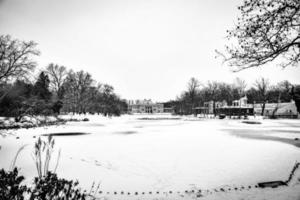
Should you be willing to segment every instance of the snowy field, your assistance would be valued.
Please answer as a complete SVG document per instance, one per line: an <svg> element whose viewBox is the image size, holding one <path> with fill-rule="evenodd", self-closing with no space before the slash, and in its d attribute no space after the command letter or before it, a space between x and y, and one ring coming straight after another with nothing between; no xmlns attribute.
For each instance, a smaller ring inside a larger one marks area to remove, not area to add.
<svg viewBox="0 0 300 200"><path fill-rule="evenodd" d="M166 195L185 194L185 191L196 191L200 189L208 194L207 199L217 199L218 194L221 199L227 198L214 191L232 188L255 188L244 192L235 192L235 198L239 200L238 195L250 197L253 193L257 193L261 190L253 187L259 182L282 180L286 180L296 161L300 161L300 153L299 142L296 138L300 137L300 120L259 120L263 124L246 124L239 120L202 119L190 117L180 117L165 115L129 115L120 117L107 118L98 116L79 116L90 118L89 122L70 122L65 125L16 130L2 131L4 136L0 136L0 168L8 169L10 164L18 149L23 145L27 145L18 157L17 166L21 169L20 173L27 177L27 182L31 181L33 176L37 175L32 156L34 143L39 136L54 133L87 133L80 135L72 135L55 136L56 150L53 154L51 169L53 169L59 149L61 149L61 155L57 172L59 176L71 179L78 179L82 187L88 190L93 182L101 184L102 195L111 195L115 192L120 195L121 190L126 194L158 193ZM300 197L299 184L293 188L288 188L286 192L293 197ZM276 189L264 189L269 194L277 196Z"/></svg>

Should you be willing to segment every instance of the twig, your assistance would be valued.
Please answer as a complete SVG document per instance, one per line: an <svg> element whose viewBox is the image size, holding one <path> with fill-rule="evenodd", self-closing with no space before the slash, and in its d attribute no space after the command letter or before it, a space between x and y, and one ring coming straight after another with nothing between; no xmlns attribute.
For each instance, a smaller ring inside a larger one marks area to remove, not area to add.
<svg viewBox="0 0 300 200"><path fill-rule="evenodd" d="M59 161L61 154L61 150L60 148L58 155L55 167L54 172L55 174L58 167Z"/></svg>
<svg viewBox="0 0 300 200"><path fill-rule="evenodd" d="M11 172L15 167L16 161L18 156L20 153L27 145L24 145L20 147L17 152L14 158L11 163L10 168ZM1 146L0 148L1 150Z"/></svg>

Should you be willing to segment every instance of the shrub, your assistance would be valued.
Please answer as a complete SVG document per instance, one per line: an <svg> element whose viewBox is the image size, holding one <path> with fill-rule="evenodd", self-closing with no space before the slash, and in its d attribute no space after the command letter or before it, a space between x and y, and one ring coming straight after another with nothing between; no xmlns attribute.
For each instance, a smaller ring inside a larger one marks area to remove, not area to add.
<svg viewBox="0 0 300 200"><path fill-rule="evenodd" d="M61 199L76 200L85 200L87 195L79 190L78 186L78 182L71 181L64 179L59 179L55 173L48 172L46 176L41 177L36 177L34 180L34 184L32 188L30 188L25 185L20 185L24 179L24 177L18 175L18 169L15 167L13 171L6 171L3 169L0 170L0 199L11 200L24 200L28 199L33 200L57 200Z"/></svg>
<svg viewBox="0 0 300 200"><path fill-rule="evenodd" d="M52 109L55 114L60 114L60 111L63 106L63 102L59 100L55 102L54 102L52 106Z"/></svg>
<svg viewBox="0 0 300 200"><path fill-rule="evenodd" d="M81 121L89 121L89 119L87 118L85 118Z"/></svg>
<svg viewBox="0 0 300 200"><path fill-rule="evenodd" d="M23 200L24 198L24 194L30 190L25 185L21 185L21 183L24 179L24 177L23 176L19 176L17 167L16 169L15 167L12 171L8 171L8 172L3 169L0 170L0 199L15 200Z"/></svg>
<svg viewBox="0 0 300 200"><path fill-rule="evenodd" d="M31 200L56 200L60 199L77 200L85 200L86 198L86 194L81 192L79 188L78 187L78 182L71 181L64 179L59 179L55 173L49 172L48 171L47 175L42 177L43 178L36 177L34 180L34 187L32 191L31 192Z"/></svg>

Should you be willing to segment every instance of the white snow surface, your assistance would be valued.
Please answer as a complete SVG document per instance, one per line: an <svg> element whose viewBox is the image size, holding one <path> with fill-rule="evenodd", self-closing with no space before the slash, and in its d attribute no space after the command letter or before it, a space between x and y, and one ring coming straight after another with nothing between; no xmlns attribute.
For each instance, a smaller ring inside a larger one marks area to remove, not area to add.
<svg viewBox="0 0 300 200"><path fill-rule="evenodd" d="M80 186L89 190L93 182L96 184L101 183L100 190L107 199L153 199L156 192L160 192L157 198L168 199L196 199L196 194L183 192L202 189L204 197L200 199L300 199L300 189L298 179L288 187L261 189L253 187L259 182L281 180L286 180L296 161L300 161L300 149L292 145L275 141L247 139L234 136L227 129L241 130L250 129L254 132L258 130L263 131L277 130L273 135L290 138L288 131L290 130L294 137L300 130L300 120L260 120L263 124L245 124L238 120L199 119L199 118L162 115L126 115L119 117L108 118L96 115L80 116L72 116L78 118L90 118L89 122L69 122L65 125L3 131L0 137L0 168L8 169L18 149L23 145L27 145L17 158L17 164L28 183L32 182L32 178L37 175L32 155L34 143L39 136L46 139L42 134L76 132L87 133L86 135L70 136L55 136L55 150L53 154L50 169L54 169L59 149L61 149L61 155L57 172L60 177L79 180ZM253 188L239 191L228 191L228 188L249 187ZM128 192L132 195L121 195L120 191ZM139 118L152 118L156 120L144 120ZM152 191L151 195L142 195L142 192L148 193ZM220 192L220 188L224 188L227 192ZM118 195L111 195L116 191ZM280 130L285 131L280 135ZM136 191L139 195L135 196Z"/></svg>

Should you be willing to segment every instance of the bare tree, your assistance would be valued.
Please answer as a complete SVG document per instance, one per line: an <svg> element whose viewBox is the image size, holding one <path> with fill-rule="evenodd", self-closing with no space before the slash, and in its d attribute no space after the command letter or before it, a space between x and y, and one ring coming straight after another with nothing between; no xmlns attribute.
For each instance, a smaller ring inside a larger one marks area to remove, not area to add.
<svg viewBox="0 0 300 200"><path fill-rule="evenodd" d="M235 81L234 85L237 89L239 97L240 98L245 95L245 91L247 86L246 81L239 78L236 78Z"/></svg>
<svg viewBox="0 0 300 200"><path fill-rule="evenodd" d="M261 116L262 115L263 117L265 109L265 105L268 100L268 92L270 85L268 79L262 78L258 79L257 79L255 83L255 86L257 89L259 101L260 99L262 106Z"/></svg>
<svg viewBox="0 0 300 200"><path fill-rule="evenodd" d="M0 82L6 81L12 78L18 77L22 77L26 76L29 72L33 71L36 66L36 62L31 59L32 55L33 56L39 55L40 53L36 48L37 43L30 41L20 41L16 39L12 39L10 35L1 35L0 38Z"/></svg>
<svg viewBox="0 0 300 200"><path fill-rule="evenodd" d="M61 97L61 94L63 89L62 87L64 82L67 75L67 72L66 67L51 63L46 67L46 71L49 76L51 85L51 88L56 92L58 97Z"/></svg>
<svg viewBox="0 0 300 200"><path fill-rule="evenodd" d="M222 54L217 51L218 54L223 56L228 64L233 67L237 67L233 70L237 71L248 68L261 66L267 63L274 61L279 57L283 67L290 65L298 65L300 58L300 5L299 0L244 0L242 5L238 7L241 14L234 29L227 32L230 44L226 46L226 54Z"/></svg>
<svg viewBox="0 0 300 200"><path fill-rule="evenodd" d="M74 71L70 70L67 75L65 84L66 90L66 98L64 99L65 103L73 112L80 113L85 113L88 106L88 101L90 98L89 94L91 86L94 81L89 73L82 71L76 72L72 72Z"/></svg>
<svg viewBox="0 0 300 200"><path fill-rule="evenodd" d="M195 101L198 91L198 89L200 85L199 81L195 78L193 76L193 79L192 77L188 83L187 94L189 99L191 103L191 109L193 110L195 105Z"/></svg>
<svg viewBox="0 0 300 200"><path fill-rule="evenodd" d="M282 99L282 96L286 98L288 97L292 97L289 95L291 88L292 90L292 85L289 81L285 80L281 82L279 82L276 86L276 87L278 91L278 102L285 101L290 101L290 99L286 100L288 99Z"/></svg>
<svg viewBox="0 0 300 200"><path fill-rule="evenodd" d="M219 88L220 84L219 83L215 81L211 82L209 81L206 88L207 95L209 98L209 99L213 101L213 112L216 117L216 103L219 93Z"/></svg>

